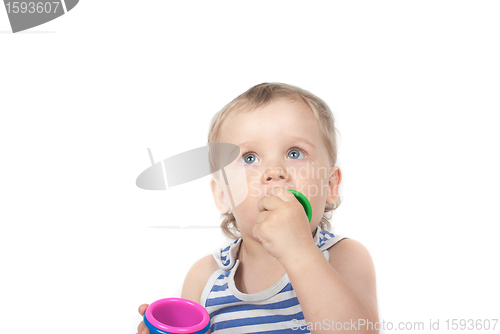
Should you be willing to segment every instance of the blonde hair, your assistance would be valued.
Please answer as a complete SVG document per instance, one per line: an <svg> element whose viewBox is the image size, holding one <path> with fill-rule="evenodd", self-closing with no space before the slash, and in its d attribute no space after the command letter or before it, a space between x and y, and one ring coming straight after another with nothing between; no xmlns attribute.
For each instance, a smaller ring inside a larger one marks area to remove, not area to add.
<svg viewBox="0 0 500 334"><path fill-rule="evenodd" d="M224 108L214 115L210 123L208 137L208 142L213 143L218 142L219 137L222 125L229 115L241 112L244 110L251 111L266 105L279 98L300 98L309 105L319 123L325 144L327 148L331 167L335 166L337 159L337 142L333 115L330 109L326 103L318 97L307 91L298 87L281 83L263 83L252 87L229 103ZM222 230L227 237L234 239L238 239L238 229L236 225L236 219L232 213L221 214L222 221L221 226ZM338 208L341 202L340 195L334 204L326 204L322 218L319 224L322 230L331 230L330 220L332 215L332 211Z"/></svg>

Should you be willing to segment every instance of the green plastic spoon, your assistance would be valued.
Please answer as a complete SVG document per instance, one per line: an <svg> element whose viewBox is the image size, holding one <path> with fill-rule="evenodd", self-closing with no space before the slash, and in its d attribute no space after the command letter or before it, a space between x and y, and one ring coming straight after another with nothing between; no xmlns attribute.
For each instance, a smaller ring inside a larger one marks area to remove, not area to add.
<svg viewBox="0 0 500 334"><path fill-rule="evenodd" d="M312 210L311 205L309 201L306 196L299 192L298 191L289 189L289 190L297 199L300 202L304 209L308 218L310 224L312 217Z"/></svg>

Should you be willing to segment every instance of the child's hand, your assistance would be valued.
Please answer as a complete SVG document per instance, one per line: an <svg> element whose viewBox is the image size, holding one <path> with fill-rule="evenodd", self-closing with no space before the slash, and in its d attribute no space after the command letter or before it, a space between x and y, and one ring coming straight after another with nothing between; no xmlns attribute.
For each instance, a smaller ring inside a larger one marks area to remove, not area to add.
<svg viewBox="0 0 500 334"><path fill-rule="evenodd" d="M281 260L288 257L292 258L298 255L306 247L315 246L311 233L309 223L303 207L291 192L278 186L266 190L266 196L261 199L258 203L258 208L260 212L257 216L256 223L253 229L253 236L261 242L265 249L281 262Z"/></svg>
<svg viewBox="0 0 500 334"><path fill-rule="evenodd" d="M145 325L144 321L141 321L137 329L138 330L138 334L150 334L150 332L146 325ZM146 310L149 305L147 304L142 304L139 308L138 310L142 317L144 314Z"/></svg>

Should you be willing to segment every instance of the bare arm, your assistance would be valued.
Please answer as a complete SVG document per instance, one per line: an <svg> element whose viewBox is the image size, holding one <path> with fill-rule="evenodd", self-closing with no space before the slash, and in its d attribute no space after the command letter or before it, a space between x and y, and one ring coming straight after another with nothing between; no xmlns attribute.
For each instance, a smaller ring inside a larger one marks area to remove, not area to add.
<svg viewBox="0 0 500 334"><path fill-rule="evenodd" d="M301 305L306 322L313 324L317 322L322 324L321 329L311 328L311 332L315 334L332 332L341 333L379 333L366 326L360 328L358 318L374 323L378 321L378 316L376 296L375 271L371 256L362 244L352 239L346 239L341 241L329 250L331 260L327 261L321 251L313 244L309 247L282 259L282 263L286 270ZM343 324L342 328L327 327L325 320L331 327L332 321ZM350 327L352 323L358 323L356 328Z"/></svg>

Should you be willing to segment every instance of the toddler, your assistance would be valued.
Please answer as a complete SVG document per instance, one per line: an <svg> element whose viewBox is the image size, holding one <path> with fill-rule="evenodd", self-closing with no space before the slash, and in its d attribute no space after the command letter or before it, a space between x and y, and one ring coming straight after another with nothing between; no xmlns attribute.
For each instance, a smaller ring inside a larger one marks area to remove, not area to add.
<svg viewBox="0 0 500 334"><path fill-rule="evenodd" d="M210 333L314 333L341 332L378 333L374 326L361 327L360 319L369 324L378 322L374 264L370 255L364 246L358 242L330 232L331 211L336 209L340 203L338 192L342 177L337 161L337 146L333 116L328 106L319 98L309 92L294 86L276 83L264 83L253 87L233 100L214 116L210 125L208 142L235 143L241 150L237 162L245 167L248 195L238 206L232 207L220 178L213 177L210 183L215 204L224 218L221 226L224 233L234 240L227 246L201 259L192 266L185 279L181 297L200 303L210 314ZM309 199L312 209L312 217L310 224L301 204L288 189L298 190ZM138 333L150 333L142 321L138 328ZM143 315L148 305L139 306L139 313Z"/></svg>

